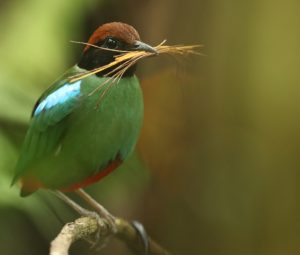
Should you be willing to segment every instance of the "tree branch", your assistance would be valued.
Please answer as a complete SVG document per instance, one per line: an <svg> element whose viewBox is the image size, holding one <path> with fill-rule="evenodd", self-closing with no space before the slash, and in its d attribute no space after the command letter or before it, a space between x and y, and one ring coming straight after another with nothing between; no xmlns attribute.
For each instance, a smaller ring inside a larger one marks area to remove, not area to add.
<svg viewBox="0 0 300 255"><path fill-rule="evenodd" d="M115 236L126 243L129 248L136 254L145 254L145 248L141 237L135 228L128 222L122 219L118 218L115 219L116 232L114 232L109 228L107 228L107 221L101 218L97 219L93 217L82 217L72 222L66 224L58 235L51 243L50 251L50 255L68 255L68 251L73 242L82 239L90 237L95 233L104 239L98 241L104 241L107 237L111 236ZM148 255L171 255L161 247L149 237L149 244Z"/></svg>
<svg viewBox="0 0 300 255"><path fill-rule="evenodd" d="M97 230L101 231L101 230L98 226L97 221L95 218L89 217L81 217L73 222L69 223L66 224L63 228L59 234L51 243L50 251L50 255L68 255L68 251L72 243L79 239L85 238L91 235L97 231Z"/></svg>

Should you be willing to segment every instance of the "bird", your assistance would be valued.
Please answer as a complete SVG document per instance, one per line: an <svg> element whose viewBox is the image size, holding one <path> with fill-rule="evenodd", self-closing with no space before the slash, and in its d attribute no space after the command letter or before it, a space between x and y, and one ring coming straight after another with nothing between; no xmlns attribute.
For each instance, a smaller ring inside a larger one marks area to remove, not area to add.
<svg viewBox="0 0 300 255"><path fill-rule="evenodd" d="M115 57L126 51L141 51L157 53L155 48L141 41L139 34L133 26L120 22L111 22L99 26L92 34L83 50L78 62L65 73L41 95L33 108L28 128L15 169L15 174L11 184L20 183L20 195L24 197L29 195L41 188L66 192L77 191L100 180L122 164L133 151L138 139L143 119L143 96L139 81L135 74L136 64L127 69L114 86L110 86L109 80L113 74L112 67L72 82L71 77L104 66L114 61ZM99 94L106 92L99 103Z"/></svg>

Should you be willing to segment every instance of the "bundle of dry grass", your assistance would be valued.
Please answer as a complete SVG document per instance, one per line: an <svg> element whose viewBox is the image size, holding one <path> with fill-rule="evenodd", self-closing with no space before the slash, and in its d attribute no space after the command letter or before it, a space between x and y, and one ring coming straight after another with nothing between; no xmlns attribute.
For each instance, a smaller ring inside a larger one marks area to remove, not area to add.
<svg viewBox="0 0 300 255"><path fill-rule="evenodd" d="M91 93L93 93L101 89L105 84L109 83L109 86L101 93L100 98L102 98L109 88L118 82L126 71L140 60L151 56L155 56L163 54L176 55L186 55L190 54L197 55L202 55L196 50L202 47L202 45L172 45L174 46L164 45L166 41L165 39L163 42L153 48L158 52L156 53L141 51L126 51L110 49L100 47L92 44L81 42L72 41L72 42L87 45L105 50L114 51L120 52L121 54L115 57L114 61L104 66L83 72L70 77L69 78L71 83L72 83L87 77L93 74L96 74L100 72L116 66L108 73L105 76L109 77L104 83L100 84L96 90Z"/></svg>
<svg viewBox="0 0 300 255"><path fill-rule="evenodd" d="M117 80L122 77L122 76L126 71L129 68L140 60L147 57L161 55L159 54L181 55L185 55L190 54L199 55L201 54L195 50L202 47L202 45L190 45L186 46L182 45L177 45L169 46L163 44L167 41L165 40L158 45L154 47L158 53L153 53L142 51L125 51L109 49L100 47L96 45L81 42L77 42L73 41L74 43L78 43L82 44L87 45L105 50L121 52L121 54L116 57L114 61L104 66L75 75L70 78L70 82L74 82L82 79L90 75L98 73L114 66L117 67L107 74L107 76L114 74L110 77Z"/></svg>

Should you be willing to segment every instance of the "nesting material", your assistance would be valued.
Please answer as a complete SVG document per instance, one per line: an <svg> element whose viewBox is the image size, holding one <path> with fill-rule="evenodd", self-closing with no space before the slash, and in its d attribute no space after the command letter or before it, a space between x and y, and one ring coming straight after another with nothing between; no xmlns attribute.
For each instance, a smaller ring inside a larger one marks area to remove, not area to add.
<svg viewBox="0 0 300 255"><path fill-rule="evenodd" d="M165 39L163 42L153 48L158 52L156 53L141 51L125 51L109 49L100 47L96 45L80 42L73 41L71 42L87 45L105 50L114 51L120 52L121 54L115 57L114 61L104 66L80 73L70 77L70 82L72 83L87 77L90 75L98 73L114 66L117 66L113 70L109 72L106 76L110 76L110 79L108 79L108 82L112 81L113 83L117 82L130 67L135 64L140 60L151 56L155 56L163 54L176 55L189 55L187 54L202 55L196 50L202 47L202 45L173 45L171 46L163 44L167 41Z"/></svg>

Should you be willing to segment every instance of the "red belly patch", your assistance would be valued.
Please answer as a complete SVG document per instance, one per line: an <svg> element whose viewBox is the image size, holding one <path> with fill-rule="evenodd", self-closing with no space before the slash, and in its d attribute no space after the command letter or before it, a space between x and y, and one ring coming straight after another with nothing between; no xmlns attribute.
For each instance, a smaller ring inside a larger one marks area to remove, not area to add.
<svg viewBox="0 0 300 255"><path fill-rule="evenodd" d="M112 161L106 168L102 170L98 173L92 176L91 176L84 180L78 183L70 185L70 186L63 188L59 189L63 192L71 192L81 188L83 188L92 184L98 181L103 178L110 173L119 166L122 162L120 159L115 159L117 160Z"/></svg>
<svg viewBox="0 0 300 255"><path fill-rule="evenodd" d="M58 189L64 192L71 192L81 188L83 188L92 184L102 179L103 178L119 166L122 162L122 161L118 156L117 159L108 164L107 166L98 173L85 179L84 180L66 187L60 188ZM35 178L35 177L31 175L21 178L20 183L21 181L21 196L27 196L34 192L35 191L40 188L47 188L44 184Z"/></svg>

